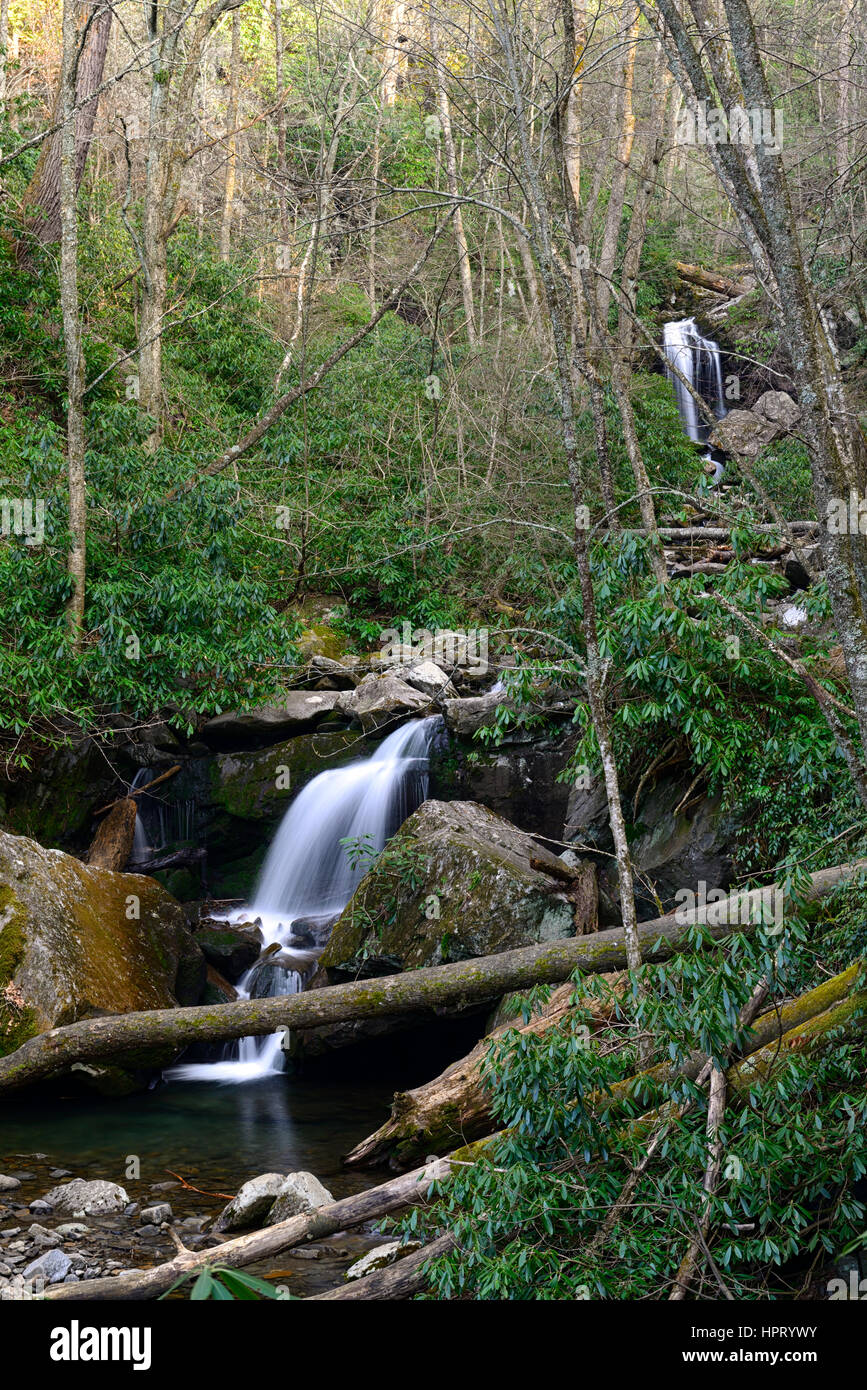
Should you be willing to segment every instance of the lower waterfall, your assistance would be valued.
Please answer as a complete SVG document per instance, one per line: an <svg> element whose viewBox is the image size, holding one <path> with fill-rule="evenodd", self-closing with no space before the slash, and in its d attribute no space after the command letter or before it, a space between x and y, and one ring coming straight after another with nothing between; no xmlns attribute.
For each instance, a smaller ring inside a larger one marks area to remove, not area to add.
<svg viewBox="0 0 867 1390"><path fill-rule="evenodd" d="M260 919L265 947L281 947L279 954L259 960L236 987L241 998L297 993L303 986L303 971L315 961L318 951L306 949L310 941L293 933L293 924L310 919L333 919L347 903L370 865L372 857L427 796L430 745L441 723L439 715L407 723L387 737L372 756L319 774L298 794L284 816L268 852L250 905L232 915L235 920ZM168 1069L168 1079L243 1082L283 1070L282 1033L263 1038L249 1037L227 1046L225 1059L211 1063L186 1063Z"/></svg>

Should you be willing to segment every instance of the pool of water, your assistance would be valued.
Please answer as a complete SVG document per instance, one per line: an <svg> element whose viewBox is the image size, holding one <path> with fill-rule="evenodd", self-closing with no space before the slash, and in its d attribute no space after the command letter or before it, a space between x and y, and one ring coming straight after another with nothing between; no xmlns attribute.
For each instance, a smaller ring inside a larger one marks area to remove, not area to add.
<svg viewBox="0 0 867 1390"><path fill-rule="evenodd" d="M371 1184L371 1176L343 1171L339 1158L385 1119L395 1086L387 1080L308 1079L274 1075L245 1085L174 1083L160 1085L148 1092L120 1099L82 1097L4 1100L0 1117L0 1172L28 1166L25 1156L38 1152L80 1177L108 1179L132 1187L126 1179L132 1157L139 1159L140 1180L146 1187L176 1175L204 1190L230 1194L247 1179L265 1171L310 1170L339 1197Z"/></svg>

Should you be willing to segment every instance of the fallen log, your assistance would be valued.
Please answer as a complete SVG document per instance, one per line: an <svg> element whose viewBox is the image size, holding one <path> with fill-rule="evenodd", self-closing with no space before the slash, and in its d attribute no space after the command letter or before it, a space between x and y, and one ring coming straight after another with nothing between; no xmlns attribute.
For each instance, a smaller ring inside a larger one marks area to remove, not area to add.
<svg viewBox="0 0 867 1390"><path fill-rule="evenodd" d="M757 287L754 278L750 277L744 280L740 280L710 271L701 266L675 261L675 269L681 278L704 289L732 298L743 296Z"/></svg>
<svg viewBox="0 0 867 1390"><path fill-rule="evenodd" d="M346 1155L342 1162L349 1167L374 1167L387 1165L396 1172L419 1162L419 1156L451 1151L457 1141L467 1144L490 1133L492 1122L490 1095L482 1082L482 1065L491 1042L511 1025L507 1023L492 1031L469 1054L428 1083L395 1095L389 1120ZM857 961L848 969L801 996L764 1012L752 1025L744 1054L749 1055L849 997L857 984L863 966ZM647 1071L613 1084L598 1100L600 1112L622 1112L629 1101L646 1107L654 1103L664 1086L680 1079L695 1080L708 1060L705 1054L697 1050L680 1066L665 1061ZM571 1010L574 987L566 984L554 993L543 1011L518 1030L522 1033L540 1035L561 1024ZM604 1002L596 999L584 1003L596 1018L604 1018Z"/></svg>
<svg viewBox="0 0 867 1390"><path fill-rule="evenodd" d="M505 1021L480 1040L468 1055L454 1063L430 1082L394 1096L390 1117L381 1127L355 1147L342 1161L348 1167L375 1167L387 1164L392 1170L401 1171L419 1161L419 1157L451 1150L457 1142L466 1143L488 1134L492 1124L489 1095L482 1081L483 1064L491 1043L511 1028L523 1034L540 1035L559 1025L572 1012L575 987L566 983L556 990L541 1011L524 1024L512 1019ZM585 1000L585 1006L600 1022L608 1017L614 1006L594 998Z"/></svg>
<svg viewBox="0 0 867 1390"><path fill-rule="evenodd" d="M425 1200L432 1183L448 1176L450 1165L447 1159L439 1159L372 1189L317 1208L278 1224L228 1240L218 1247L193 1252L182 1248L171 1261L150 1269L127 1270L115 1277L52 1286L46 1290L45 1297L50 1301L144 1300L158 1297L184 1276L215 1266L241 1268L272 1257L303 1242L322 1239L341 1231L375 1220Z"/></svg>
<svg viewBox="0 0 867 1390"><path fill-rule="evenodd" d="M179 849L152 856L148 859L134 862L130 871L141 874L150 874L156 871L172 867L191 867L199 865L205 861L207 856L207 850L199 847L185 847Z"/></svg>
<svg viewBox="0 0 867 1390"><path fill-rule="evenodd" d="M120 872L125 868L133 847L137 814L136 802L129 798L124 798L115 803L110 813L100 824L94 836L86 857L87 865Z"/></svg>
<svg viewBox="0 0 867 1390"><path fill-rule="evenodd" d="M425 1268L431 1261L448 1253L456 1247L457 1243L452 1233L444 1233L418 1250L404 1256L391 1265L329 1291L315 1295L304 1301L343 1300L381 1301L407 1299L426 1286Z"/></svg>
<svg viewBox="0 0 867 1390"><path fill-rule="evenodd" d="M619 927L587 937L570 938L465 961L284 996L222 1004L137 1012L87 1019L40 1034L0 1060L0 1093L64 1073L73 1063L98 1061L127 1051L267 1035L283 1027L295 1029L406 1012L433 1018L440 1007L472 1005L539 984L561 983L577 969L593 974L622 969L627 965L623 930ZM638 933L644 962L656 963L693 948L692 932L695 924L703 923L712 939L756 930L764 910L775 915L782 890L775 885L733 894L722 902L672 913L641 925ZM815 872L804 899L809 902L820 899L867 867L867 859Z"/></svg>

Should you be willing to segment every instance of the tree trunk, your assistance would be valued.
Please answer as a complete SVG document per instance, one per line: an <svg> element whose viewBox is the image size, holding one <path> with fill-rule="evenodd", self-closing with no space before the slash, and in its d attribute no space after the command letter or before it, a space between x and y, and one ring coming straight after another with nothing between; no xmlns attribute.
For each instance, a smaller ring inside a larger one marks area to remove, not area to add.
<svg viewBox="0 0 867 1390"><path fill-rule="evenodd" d="M354 1148L343 1160L345 1166L366 1168L386 1165L397 1171L409 1167L421 1157L453 1148L456 1142L468 1142L489 1133L492 1127L490 1097L482 1082L483 1065L491 1042L513 1027L525 1035L540 1035L559 1025L572 1010L575 985L565 984L556 990L542 1010L523 1026L519 1020L508 1020L481 1039L467 1056L454 1063L434 1079L412 1090L395 1094L390 1117L380 1128ZM584 1003L600 1018L609 1012L597 1001L587 999Z"/></svg>
<svg viewBox="0 0 867 1390"><path fill-rule="evenodd" d="M637 956L654 963L693 948L691 933L695 923L705 923L713 940L758 929L752 918L785 903L777 886L734 894L723 902L672 913L634 928L629 941L621 928L466 961L285 996L222 1005L147 1011L84 1020L34 1037L0 1061L0 1093L63 1073L75 1062L100 1060L134 1048L182 1047L193 1042L211 1042L271 1034L281 1028L302 1028L405 1013L434 1016L443 1005L472 1005L539 984L561 983L578 968L590 974L622 969ZM818 901L867 865L867 859L814 873L806 901Z"/></svg>
<svg viewBox="0 0 867 1390"><path fill-rule="evenodd" d="M131 797L118 802L98 827L88 852L86 861L89 865L121 872L125 867L132 851L137 815L137 804Z"/></svg>
<svg viewBox="0 0 867 1390"><path fill-rule="evenodd" d="M9 37L9 30L8 25L10 0L0 0L0 101L5 103L7 94L7 52Z"/></svg>
<svg viewBox="0 0 867 1390"><path fill-rule="evenodd" d="M470 347L476 347L477 339L471 264L459 196L457 167L445 68L439 53L434 19L430 20L430 44L435 66L438 107L444 151L448 193L453 202L454 208L453 222L467 337Z"/></svg>
<svg viewBox="0 0 867 1390"><path fill-rule="evenodd" d="M60 289L67 378L67 457L70 546L67 558L67 571L72 584L72 591L67 604L67 619L74 649L80 650L83 635L86 573L86 517L84 391L84 372L78 287L78 241L77 192L80 179L78 124L76 106L81 63L77 63L79 41L76 0L65 0L63 12L63 56L61 78L60 112L63 123L60 132L58 201L59 230L61 242ZM105 48L99 63L100 75ZM86 144L80 167L86 154Z"/></svg>
<svg viewBox="0 0 867 1390"><path fill-rule="evenodd" d="M240 9L235 9L232 16L231 37L230 84L227 112L227 155L222 216L220 234L220 255L224 261L229 259L236 184L238 99L240 56Z"/></svg>
<svg viewBox="0 0 867 1390"><path fill-rule="evenodd" d="M426 1267L431 1261L451 1252L457 1245L456 1238L450 1232L436 1238L420 1248L398 1259L391 1266L375 1271L358 1280L348 1282L332 1290L312 1296L305 1301L331 1300L350 1301L391 1301L408 1299L427 1286Z"/></svg>
<svg viewBox="0 0 867 1390"><path fill-rule="evenodd" d="M113 13L112 5L103 0L80 0L70 20L75 27L66 64L70 64L74 91L71 103L67 98L66 111L74 109L74 175L76 193L83 176L97 112L98 99L87 101L101 84ZM28 233L41 245L56 244L61 238L61 150L64 131L60 128L44 142L29 186L23 198L24 222ZM64 120L63 73L54 112ZM78 49L83 37L84 42L80 54Z"/></svg>

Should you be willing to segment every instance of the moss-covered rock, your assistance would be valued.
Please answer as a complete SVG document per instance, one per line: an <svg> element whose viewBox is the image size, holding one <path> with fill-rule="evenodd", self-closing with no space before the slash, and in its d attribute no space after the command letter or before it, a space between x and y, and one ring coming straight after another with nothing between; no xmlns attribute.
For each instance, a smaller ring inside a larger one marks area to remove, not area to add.
<svg viewBox="0 0 867 1390"><path fill-rule="evenodd" d="M382 853L335 925L319 965L334 977L365 970L418 969L574 935L573 905L562 891L560 881L541 866L564 872L566 866L529 836L484 806L472 803L427 801L410 817Z"/></svg>
<svg viewBox="0 0 867 1390"><path fill-rule="evenodd" d="M96 1014L162 1008L197 1002L204 984L205 961L188 930L182 909L153 879L90 867L61 851L45 849L34 841L0 832L0 1053L9 1053L29 1036Z"/></svg>

